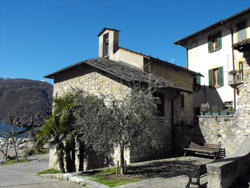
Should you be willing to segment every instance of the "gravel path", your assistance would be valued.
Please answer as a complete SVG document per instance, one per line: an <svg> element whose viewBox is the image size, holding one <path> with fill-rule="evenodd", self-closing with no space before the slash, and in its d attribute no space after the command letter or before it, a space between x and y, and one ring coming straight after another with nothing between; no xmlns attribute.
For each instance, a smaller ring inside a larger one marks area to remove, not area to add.
<svg viewBox="0 0 250 188"><path fill-rule="evenodd" d="M38 172L48 168L48 155L41 155L39 156L31 156L36 159L35 160L30 162L8 165L4 165L0 166L0 188L8 187L9 188L63 188L81 188L83 187L77 184L59 180L43 178L35 175Z"/></svg>

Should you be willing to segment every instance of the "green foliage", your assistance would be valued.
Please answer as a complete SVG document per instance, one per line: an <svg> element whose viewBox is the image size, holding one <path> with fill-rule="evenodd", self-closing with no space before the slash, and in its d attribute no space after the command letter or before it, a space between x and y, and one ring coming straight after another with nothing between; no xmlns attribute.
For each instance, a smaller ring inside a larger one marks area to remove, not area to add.
<svg viewBox="0 0 250 188"><path fill-rule="evenodd" d="M44 124L41 128L37 130L36 135L36 141L34 145L34 147L38 150L42 148L44 144L48 143L48 141L51 145L56 147L57 152L59 160L59 165L61 169L61 172L64 172L64 163L63 159L64 157L64 153L69 154L70 151L64 152L64 151L70 147L64 147L64 142L67 145L72 143L75 138L75 133L74 135L75 130L72 124L74 122L73 111L76 107L77 102L76 104L75 98L76 94L72 93L69 93L63 97L59 97L54 99L53 108L53 114L49 116L44 120ZM72 164L71 166L67 166L67 171L72 171ZM66 158L70 161L74 160L73 159L69 159L70 155L66 155Z"/></svg>
<svg viewBox="0 0 250 188"><path fill-rule="evenodd" d="M44 174L49 174L60 173L60 171L55 169L48 169L44 170L40 172L36 173L39 175Z"/></svg>
<svg viewBox="0 0 250 188"><path fill-rule="evenodd" d="M208 112L210 108L210 104L208 103L202 103L201 105L200 112L204 112L202 113Z"/></svg>
<svg viewBox="0 0 250 188"><path fill-rule="evenodd" d="M104 174L115 174L116 172L116 168L106 168L102 170L101 173Z"/></svg>
<svg viewBox="0 0 250 188"><path fill-rule="evenodd" d="M116 186L144 180L159 177L166 177L166 172L168 171L168 167L161 164L155 164L154 166L148 165L150 166L144 166L138 167L140 166L133 167L129 166L127 172L128 170L128 175L116 175L115 172L115 168L98 169L98 170L88 172L84 172L80 173L80 175L86 177L86 176L94 178L93 179L93 180L111 187L115 187Z"/></svg>
<svg viewBox="0 0 250 188"><path fill-rule="evenodd" d="M141 149L143 146L147 147L153 144L151 135L153 131L153 129L151 125L155 123L156 106L152 88L145 88L143 89L135 86L129 94L121 93L121 95L125 95L127 96L121 99L115 96L92 96L85 93L82 95L84 96L80 101L74 113L75 119L76 117L75 125L78 135L82 142L89 144L96 152L108 154L112 150L114 146L119 146L121 159L120 158L121 169L124 169L124 149L131 146L132 142L135 146L140 145Z"/></svg>
<svg viewBox="0 0 250 188"><path fill-rule="evenodd" d="M231 106L227 108L227 112L234 112L234 108Z"/></svg>
<svg viewBox="0 0 250 188"><path fill-rule="evenodd" d="M123 176L115 175L116 171L116 168L104 168L106 169L102 169L96 170L92 172L84 172L80 174L80 175L84 177L88 177L88 176L93 178L93 180L102 184L106 185L110 187L114 187L120 185L122 185L130 183L137 182L145 179L141 178L131 178ZM112 177L109 177L110 176Z"/></svg>
<svg viewBox="0 0 250 188"><path fill-rule="evenodd" d="M227 118L222 119L225 121L223 122L231 121L229 120L231 119Z"/></svg>
<svg viewBox="0 0 250 188"><path fill-rule="evenodd" d="M220 108L216 105L213 105L212 108L212 113L219 113L220 112Z"/></svg>
<svg viewBox="0 0 250 188"><path fill-rule="evenodd" d="M131 146L132 142L136 146L140 145L140 148L154 144L151 135L153 131L152 125L155 123L156 106L155 101L156 99L153 95L154 88L141 88L135 86L129 93L121 93L121 95L127 94L125 98L120 99L116 96L95 96L79 90L75 90L71 93L69 93L63 97L54 98L53 109L53 114L45 119L44 124L37 132L35 147L40 148L46 143L48 142L52 145L56 146L61 171L64 172L63 158L66 154L66 163L67 171L73 169L69 169L75 160L70 158L71 157L70 152L74 152L69 148L75 148L73 145L76 139L80 144L84 144L85 153L88 149L92 149L96 152L108 156L115 146L120 146L121 163L121 172L123 172L124 164L124 149Z"/></svg>

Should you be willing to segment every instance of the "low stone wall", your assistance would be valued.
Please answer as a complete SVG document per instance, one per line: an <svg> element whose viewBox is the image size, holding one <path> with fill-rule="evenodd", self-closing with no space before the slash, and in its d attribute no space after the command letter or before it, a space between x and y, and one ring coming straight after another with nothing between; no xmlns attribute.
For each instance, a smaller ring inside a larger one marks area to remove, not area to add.
<svg viewBox="0 0 250 188"><path fill-rule="evenodd" d="M234 116L200 116L199 119L199 125L204 138L206 143L220 143L222 148L225 148L226 152L226 156L236 153L239 148L240 148L242 143L249 135L250 130L245 128L246 127L239 126L235 123L235 119Z"/></svg>
<svg viewBox="0 0 250 188"><path fill-rule="evenodd" d="M246 172L250 167L250 149L249 145L250 143L250 139L246 139L237 153L229 156L223 159L217 160L209 164L207 164L208 176L208 183L207 187L210 188L226 188L230 187L235 180Z"/></svg>
<svg viewBox="0 0 250 188"><path fill-rule="evenodd" d="M17 138L16 141L16 145L19 157L24 155L24 150L25 152L27 148L27 150L28 152L32 150L33 144L33 142L30 142L28 138ZM0 149L2 152L0 152L0 160L1 160L3 156L3 152L6 152L7 143L5 138L0 138ZM8 151L8 155L10 158L14 158L15 156L14 146L13 143L12 139L9 139Z"/></svg>
<svg viewBox="0 0 250 188"><path fill-rule="evenodd" d="M207 165L208 175L208 188L226 188L230 187L237 177L245 173L246 169L250 167L250 141L249 128L245 126L244 121L239 121L237 114L236 116L201 116L199 119L199 125L204 138L205 142L212 143L220 143L222 148L225 148L227 158L226 156L224 159L217 160L212 163Z"/></svg>

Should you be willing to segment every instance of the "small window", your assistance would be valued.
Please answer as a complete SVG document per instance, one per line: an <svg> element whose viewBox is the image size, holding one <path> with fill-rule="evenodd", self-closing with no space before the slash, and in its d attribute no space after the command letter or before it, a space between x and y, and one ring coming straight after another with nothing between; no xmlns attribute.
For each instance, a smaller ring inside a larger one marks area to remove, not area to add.
<svg viewBox="0 0 250 188"><path fill-rule="evenodd" d="M209 86L218 87L224 86L224 82L223 67L218 67L220 68L217 68L209 70Z"/></svg>
<svg viewBox="0 0 250 188"><path fill-rule="evenodd" d="M165 114L164 106L165 106L164 94L156 92L156 93L153 94L153 96L159 98L156 100L157 108L157 114L155 115L160 116L164 116Z"/></svg>
<svg viewBox="0 0 250 188"><path fill-rule="evenodd" d="M238 38L238 42L240 42L244 39L246 39L246 22L242 22L238 24L237 25L237 30Z"/></svg>
<svg viewBox="0 0 250 188"><path fill-rule="evenodd" d="M210 53L220 49L222 48L222 43L221 32L219 32L216 34L208 36L208 50Z"/></svg>
<svg viewBox="0 0 250 188"><path fill-rule="evenodd" d="M185 106L185 99L183 94L181 94L181 107L184 108Z"/></svg>

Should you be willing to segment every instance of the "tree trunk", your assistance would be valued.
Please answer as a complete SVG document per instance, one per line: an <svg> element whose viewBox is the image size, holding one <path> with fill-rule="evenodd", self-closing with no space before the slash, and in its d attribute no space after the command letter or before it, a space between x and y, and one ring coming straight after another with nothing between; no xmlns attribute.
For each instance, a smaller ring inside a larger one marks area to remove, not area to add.
<svg viewBox="0 0 250 188"><path fill-rule="evenodd" d="M79 146L78 151L79 149L78 154L78 158L79 164L78 171L83 171L84 169L84 144L80 141L78 139L78 148Z"/></svg>
<svg viewBox="0 0 250 188"><path fill-rule="evenodd" d="M76 157L76 151L75 147L76 143L74 139L72 142L72 147L71 145L72 149L71 147L71 152L72 164L73 172L76 172L76 167L75 163Z"/></svg>
<svg viewBox="0 0 250 188"><path fill-rule="evenodd" d="M125 173L124 168L124 143L121 143L120 148L120 174L124 174Z"/></svg>
<svg viewBox="0 0 250 188"><path fill-rule="evenodd" d="M10 124L11 130L11 136L13 143L14 148L16 157L16 161L18 161L18 154L16 146L16 142L15 138L16 134L15 135L14 125L12 124Z"/></svg>
<svg viewBox="0 0 250 188"><path fill-rule="evenodd" d="M6 149L5 156L5 160L7 160L8 154L9 141L9 137L6 137Z"/></svg>
<svg viewBox="0 0 250 188"><path fill-rule="evenodd" d="M65 149L66 161L66 170L69 174L69 172L73 172L73 164L72 159L70 153L71 155L71 148L72 144L70 143L66 143Z"/></svg>
<svg viewBox="0 0 250 188"><path fill-rule="evenodd" d="M15 152L16 157L16 161L18 161L18 154L16 144L15 137L12 137L13 144Z"/></svg>
<svg viewBox="0 0 250 188"><path fill-rule="evenodd" d="M63 146L64 148L63 143L59 143L58 145L57 143L57 148L56 149L58 156L59 167L61 172L61 173L65 173L64 164L64 157Z"/></svg>

